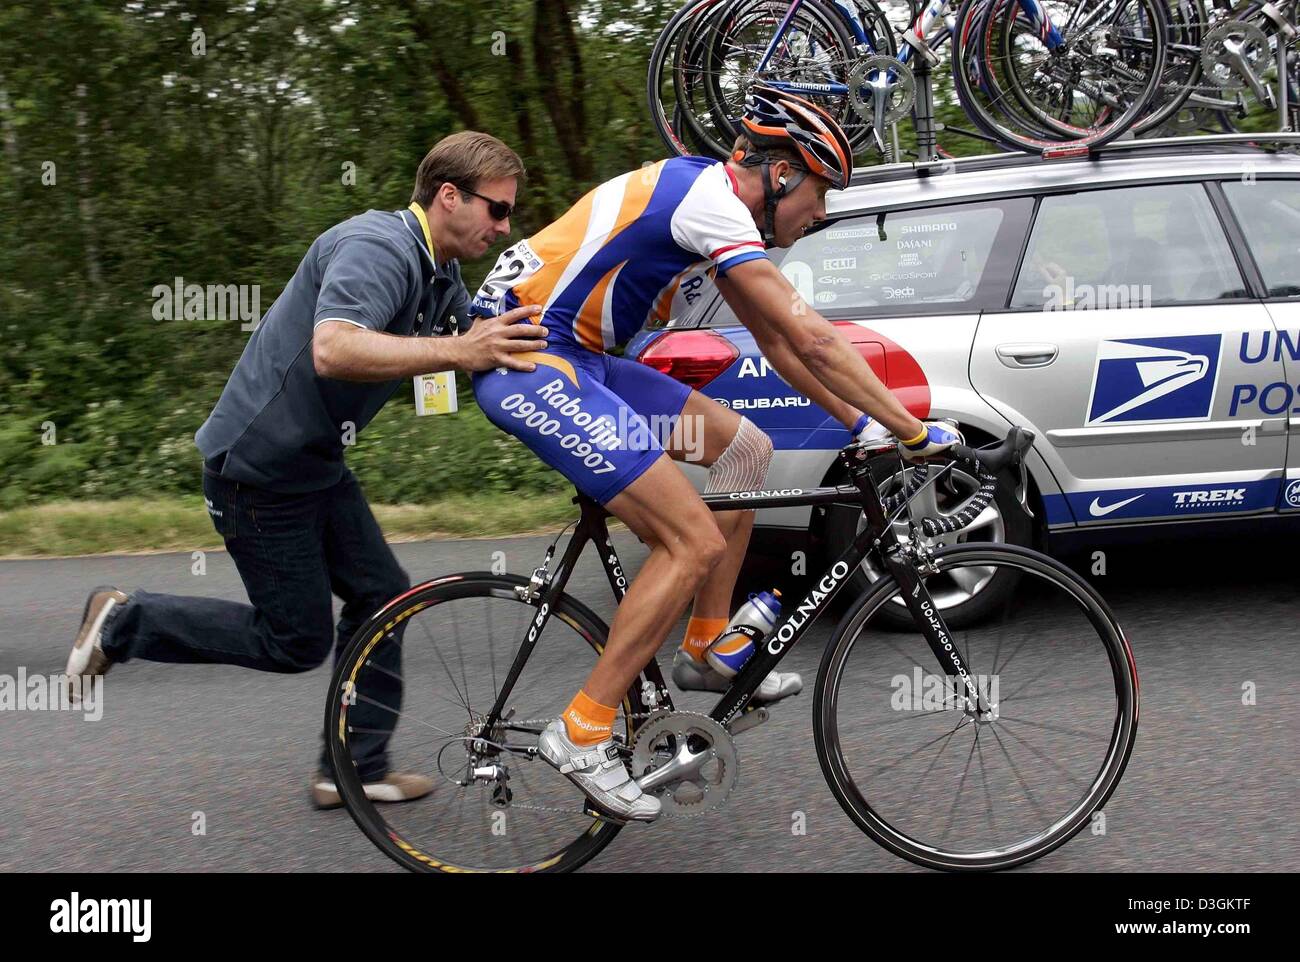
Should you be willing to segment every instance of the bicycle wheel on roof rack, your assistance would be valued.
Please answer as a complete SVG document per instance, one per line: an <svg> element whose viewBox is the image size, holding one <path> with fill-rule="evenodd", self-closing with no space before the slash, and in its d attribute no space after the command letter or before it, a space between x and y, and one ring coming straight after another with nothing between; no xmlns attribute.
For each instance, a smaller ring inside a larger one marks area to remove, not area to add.
<svg viewBox="0 0 1300 962"><path fill-rule="evenodd" d="M1045 140L1053 140L1051 132L1027 115L1015 95L1000 76L987 52L986 25L996 5L991 1L972 5L965 20L959 18L953 39L951 58L953 81L958 100L967 116L978 130L1004 147L1008 146L1005 140L999 137L999 126L984 119L989 112L997 113L1012 128ZM969 98L962 95L962 84L958 82L958 72L964 75L965 84L988 104L988 111L968 109ZM960 32L961 43L956 41Z"/></svg>
<svg viewBox="0 0 1300 962"><path fill-rule="evenodd" d="M857 44L838 7L815 0L807 0L796 12L763 72L756 70L767 49L790 10L790 0L730 0L707 31L703 76L713 128L737 133L747 94L754 82L773 81L807 86L796 92L826 110L842 126L856 155L872 142L869 126L857 115L846 93L818 92L818 86L847 85L858 58ZM887 33L882 37L868 34L869 46L881 52L893 52L892 37ZM881 18L861 17L864 29Z"/></svg>
<svg viewBox="0 0 1300 962"><path fill-rule="evenodd" d="M965 0L958 15L957 82L960 102L970 117L1008 147L1033 152L1065 146L1084 148L1103 145L1127 132L1144 111L1159 83L1166 56L1167 26L1161 0L1043 0L1042 7L1051 18L1051 24L1031 20L1018 0ZM983 87L971 85L971 57L978 57L978 73L986 75Z"/></svg>
<svg viewBox="0 0 1300 962"><path fill-rule="evenodd" d="M1040 0L1057 22L1063 22L1066 55L1083 49L1083 68L1052 68L1052 84L1075 84L1074 98L1044 96L1050 86L1039 75L1045 67L1041 66L1032 72L1022 66L1048 48L1024 9L1010 0L1003 0L1003 15L993 14L1002 35L997 49L1009 52L1008 80L1027 112L1061 137L1074 137L1114 125L1123 133L1136 125L1167 78L1169 21L1166 0ZM1162 30L1166 38L1160 42L1161 60L1158 66L1152 55L1152 38ZM1126 105L1134 105L1127 120L1116 117Z"/></svg>
<svg viewBox="0 0 1300 962"><path fill-rule="evenodd" d="M1170 124L1182 128L1184 133L1190 133L1207 126L1222 133L1221 123L1210 116L1217 112L1188 103L1193 96L1213 94L1212 85L1204 82L1200 47L1208 26L1207 12L1202 0L1167 0L1168 20L1168 39L1166 61L1160 82L1145 112L1134 124L1132 129L1135 136L1139 137Z"/></svg>
<svg viewBox="0 0 1300 962"><path fill-rule="evenodd" d="M650 57L647 74L647 99L652 121L658 134L670 151L677 155L696 154L722 159L727 156L734 133L729 129L719 130L714 127L707 103L703 67L705 56L705 38L713 20L730 0L690 0L670 20L658 37Z"/></svg>

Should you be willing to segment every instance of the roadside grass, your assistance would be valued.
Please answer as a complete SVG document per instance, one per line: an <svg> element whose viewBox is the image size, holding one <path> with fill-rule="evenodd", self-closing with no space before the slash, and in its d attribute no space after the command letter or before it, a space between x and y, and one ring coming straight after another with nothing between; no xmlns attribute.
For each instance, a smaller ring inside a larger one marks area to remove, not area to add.
<svg viewBox="0 0 1300 962"><path fill-rule="evenodd" d="M168 497L157 499L128 499L112 501L66 501L0 512L0 558L29 558L172 551L208 550L224 546L211 524L201 497ZM534 494L496 493L450 496L429 504L371 505L388 540L396 542L440 538L502 537L556 530L578 516L571 492Z"/></svg>

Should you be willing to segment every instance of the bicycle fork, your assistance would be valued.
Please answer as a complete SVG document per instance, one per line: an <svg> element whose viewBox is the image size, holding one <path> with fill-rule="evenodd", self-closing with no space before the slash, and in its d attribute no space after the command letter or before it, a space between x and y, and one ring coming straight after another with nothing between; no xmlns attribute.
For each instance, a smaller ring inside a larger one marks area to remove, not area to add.
<svg viewBox="0 0 1300 962"><path fill-rule="evenodd" d="M970 672L965 660L923 580L923 575L939 572L928 549L921 545L906 545L899 540L892 526L887 526L877 544L881 558L898 583L900 595L934 655L942 672L960 679L968 713L977 721L995 720L997 708L979 688ZM882 506L868 503L866 512L872 527L886 525Z"/></svg>
<svg viewBox="0 0 1300 962"><path fill-rule="evenodd" d="M886 564L899 584L900 594L944 673L960 678L968 712L977 721L995 720L997 706L991 703L975 682L961 653L921 577L921 568L926 563L923 554L916 566L901 560L906 550L895 540L895 549L882 552Z"/></svg>

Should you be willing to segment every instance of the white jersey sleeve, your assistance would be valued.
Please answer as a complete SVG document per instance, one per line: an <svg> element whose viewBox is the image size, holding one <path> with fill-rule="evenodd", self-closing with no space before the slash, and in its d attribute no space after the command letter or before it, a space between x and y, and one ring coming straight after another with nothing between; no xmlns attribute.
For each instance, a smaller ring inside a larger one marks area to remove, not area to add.
<svg viewBox="0 0 1300 962"><path fill-rule="evenodd" d="M731 174L721 162L703 170L688 190L672 216L671 228L674 241L684 249L696 252L713 263L720 274L740 263L766 256L766 247L750 213L736 193Z"/></svg>

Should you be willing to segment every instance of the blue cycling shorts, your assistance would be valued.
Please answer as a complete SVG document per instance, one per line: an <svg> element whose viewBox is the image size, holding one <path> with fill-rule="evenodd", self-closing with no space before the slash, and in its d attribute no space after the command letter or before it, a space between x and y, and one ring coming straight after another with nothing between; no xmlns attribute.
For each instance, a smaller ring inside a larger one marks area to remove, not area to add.
<svg viewBox="0 0 1300 962"><path fill-rule="evenodd" d="M604 505L623 491L658 459L692 389L655 369L633 361L583 349L552 344L546 351L516 355L537 363L535 372L498 369L474 374L471 380L477 402L489 421L520 440L544 461L571 481L584 494Z"/></svg>

